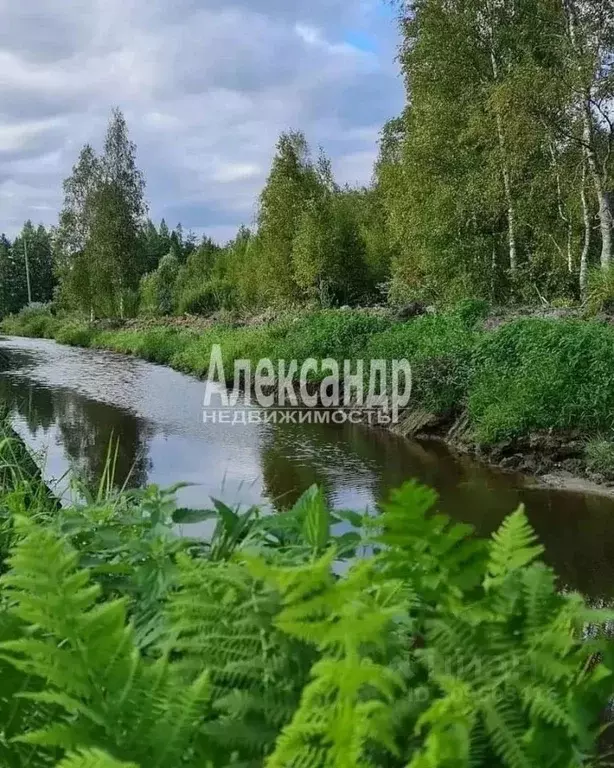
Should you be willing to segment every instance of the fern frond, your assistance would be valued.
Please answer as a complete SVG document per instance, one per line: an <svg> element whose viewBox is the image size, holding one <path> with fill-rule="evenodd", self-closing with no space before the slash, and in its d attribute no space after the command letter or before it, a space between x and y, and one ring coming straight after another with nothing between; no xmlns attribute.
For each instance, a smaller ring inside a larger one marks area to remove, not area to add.
<svg viewBox="0 0 614 768"><path fill-rule="evenodd" d="M356 767L369 765L368 751L377 744L390 754L395 754L397 749L392 728L391 708L396 696L402 691L403 683L397 672L377 660L378 653L382 653L395 618L403 616L406 605L400 598L402 591L398 582L377 582L374 578L374 564L365 561L355 564L342 578L334 578L331 568L335 552L328 552L313 563L281 568L270 565L256 558L247 559L248 570L279 591L283 608L274 622L284 633L316 647L325 655L312 666L310 683L304 688L299 705L290 723L284 728L267 763L271 768L308 763L298 759L299 755L318 755L319 765Z"/></svg>
<svg viewBox="0 0 614 768"><path fill-rule="evenodd" d="M115 759L100 750L92 749L71 754L58 763L56 768L140 768L134 763L121 762Z"/></svg>
<svg viewBox="0 0 614 768"><path fill-rule="evenodd" d="M380 565L387 578L400 578L411 586L426 605L457 598L464 592L475 588L483 579L485 558L485 542L470 537L473 531L471 526L458 523L451 525L448 516L431 513L438 497L433 491L411 481L391 493L390 500L380 504L381 515L372 523L380 530L374 538L374 544L383 548L378 558Z"/></svg>
<svg viewBox="0 0 614 768"><path fill-rule="evenodd" d="M516 512L506 518L498 530L493 534L487 568L488 575L485 583L486 587L490 586L494 581L503 579L514 570L518 570L528 565L543 553L544 549L541 545L536 544L537 538L527 518L522 505Z"/></svg>
<svg viewBox="0 0 614 768"><path fill-rule="evenodd" d="M97 602L101 589L90 583L88 573L78 568L78 553L49 529L40 527L30 520L21 520L17 526L21 536L10 556L11 570L2 577L2 585L12 613L27 625L21 638L1 642L0 649L5 660L39 680L42 690L28 694L29 698L57 710L54 719L31 727L17 738L23 742L72 751L81 746L95 746L125 760L165 768L174 768L202 737L199 725L210 696L206 675L202 675L188 685L177 675L175 667L164 658L152 664L143 658L135 644L133 630L126 623L126 601Z"/></svg>

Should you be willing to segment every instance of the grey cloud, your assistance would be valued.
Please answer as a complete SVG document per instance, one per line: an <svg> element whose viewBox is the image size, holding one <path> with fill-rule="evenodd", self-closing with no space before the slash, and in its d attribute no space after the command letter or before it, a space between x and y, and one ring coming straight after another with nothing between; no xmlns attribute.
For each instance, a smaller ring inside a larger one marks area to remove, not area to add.
<svg viewBox="0 0 614 768"><path fill-rule="evenodd" d="M330 154L342 181L368 182L380 124L402 108L402 88L393 66L395 40L393 23L371 12L365 0L315 0L302 4L281 0L62 0L22 0L20 10L14 0L0 0L0 230L14 230L27 217L53 224L61 198L61 185L85 140L100 146L111 105L123 108L139 150L139 163L146 175L152 215L200 232L206 227L222 238L242 221L250 224L280 131L293 127L303 129L315 149L321 143ZM351 46L351 29L366 29L381 42L379 56ZM38 28L32 18L44 20Z"/></svg>
<svg viewBox="0 0 614 768"><path fill-rule="evenodd" d="M74 55L90 43L91 36L88 32L92 15L92 4L77 0L61 0L61 5L55 0L0 0L0 49L14 52L25 58L40 62L51 62Z"/></svg>

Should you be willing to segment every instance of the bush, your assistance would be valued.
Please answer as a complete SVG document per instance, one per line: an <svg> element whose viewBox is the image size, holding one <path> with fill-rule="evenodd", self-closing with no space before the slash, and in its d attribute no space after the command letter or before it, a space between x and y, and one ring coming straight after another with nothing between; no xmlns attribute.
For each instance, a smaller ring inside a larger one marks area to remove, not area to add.
<svg viewBox="0 0 614 768"><path fill-rule="evenodd" d="M51 306L47 304L34 304L21 310L18 314L9 316L2 321L1 326L3 332L10 335L23 335L35 338L53 338L59 323L55 316L51 312Z"/></svg>
<svg viewBox="0 0 614 768"><path fill-rule="evenodd" d="M331 358L340 361L347 359L362 358L367 340L375 334L379 334L391 326L391 320L365 312L326 310L298 317L281 325L278 342L275 346L275 356L284 359L295 359L302 361L312 357L319 359Z"/></svg>
<svg viewBox="0 0 614 768"><path fill-rule="evenodd" d="M58 343L74 346L89 347L92 343L96 334L95 329L90 325L85 323L69 322L59 326L56 330L55 334L55 338Z"/></svg>
<svg viewBox="0 0 614 768"><path fill-rule="evenodd" d="M455 306L454 313L468 328L473 328L488 317L490 307L487 301L479 299L464 299Z"/></svg>
<svg viewBox="0 0 614 768"><path fill-rule="evenodd" d="M178 298L177 309L179 314L208 315L220 309L233 309L236 305L235 289L230 281L222 280L211 280L203 285L195 287L187 286Z"/></svg>
<svg viewBox="0 0 614 768"><path fill-rule="evenodd" d="M141 279L139 309L144 313L156 316L161 315L170 315L173 310L173 295L180 266L177 258L171 253L162 258L157 269L153 272L146 275Z"/></svg>

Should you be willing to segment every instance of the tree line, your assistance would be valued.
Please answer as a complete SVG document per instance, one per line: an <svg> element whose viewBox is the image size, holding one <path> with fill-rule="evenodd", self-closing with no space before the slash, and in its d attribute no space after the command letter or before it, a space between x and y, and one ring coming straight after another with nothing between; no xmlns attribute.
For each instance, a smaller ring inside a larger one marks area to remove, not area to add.
<svg viewBox="0 0 614 768"><path fill-rule="evenodd" d="M399 61L407 93L405 109L383 127L371 184L360 188L343 187L335 181L330 160L322 150L314 157L303 133L292 131L281 134L254 221L225 246L153 224L147 217L144 177L136 165L136 149L120 111L113 112L101 155L86 145L64 186L64 203L57 226L49 233L28 223L14 244L0 241L1 309L3 314L25 305L23 243L32 239L32 258L46 264L30 293L33 301L55 300L58 306L98 315L206 313L221 309L257 310L268 306L332 306L421 300L445 302L468 296L496 301L577 301L590 290L591 282L607 281L613 256L612 153L614 139L614 6L601 0L407 0L398 5L401 38Z"/></svg>

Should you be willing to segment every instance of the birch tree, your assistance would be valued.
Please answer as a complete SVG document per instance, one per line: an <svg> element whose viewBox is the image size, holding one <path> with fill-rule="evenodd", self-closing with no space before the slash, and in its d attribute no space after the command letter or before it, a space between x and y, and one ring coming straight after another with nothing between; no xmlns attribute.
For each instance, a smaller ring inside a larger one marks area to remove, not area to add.
<svg viewBox="0 0 614 768"><path fill-rule="evenodd" d="M578 112L582 127L582 144L588 170L597 197L601 240L601 267L608 270L612 259L612 236L613 218L610 187L611 183L611 158L614 139L613 109L614 89L614 4L600 0L562 0L562 7L565 15L568 46L565 75L571 85L572 106Z"/></svg>

